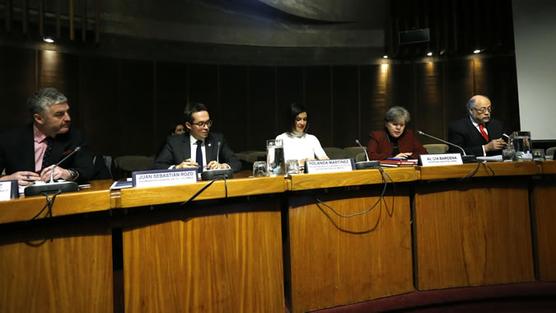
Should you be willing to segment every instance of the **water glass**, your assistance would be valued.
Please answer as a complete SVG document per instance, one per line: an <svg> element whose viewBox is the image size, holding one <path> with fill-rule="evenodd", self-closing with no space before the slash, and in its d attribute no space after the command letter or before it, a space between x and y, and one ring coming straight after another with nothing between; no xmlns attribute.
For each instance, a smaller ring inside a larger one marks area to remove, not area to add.
<svg viewBox="0 0 556 313"><path fill-rule="evenodd" d="M260 177L267 176L267 166L266 161L255 161L253 164L253 176L256 177Z"/></svg>
<svg viewBox="0 0 556 313"><path fill-rule="evenodd" d="M298 174L300 173L300 168L298 160L287 160L286 163L286 171L287 175Z"/></svg>

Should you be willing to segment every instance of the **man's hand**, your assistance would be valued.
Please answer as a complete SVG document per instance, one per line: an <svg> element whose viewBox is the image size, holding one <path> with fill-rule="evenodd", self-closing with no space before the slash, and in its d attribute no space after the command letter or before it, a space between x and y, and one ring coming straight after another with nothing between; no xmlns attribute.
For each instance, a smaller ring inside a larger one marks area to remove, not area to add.
<svg viewBox="0 0 556 313"><path fill-rule="evenodd" d="M216 161L210 161L207 166L209 170L218 169L230 169L231 167L226 163L219 163Z"/></svg>
<svg viewBox="0 0 556 313"><path fill-rule="evenodd" d="M0 180L16 180L18 181L18 185L23 186L27 186L32 184L36 181L42 180L41 179L41 178L37 173L29 171L19 171L10 175L4 176L0 178Z"/></svg>
<svg viewBox="0 0 556 313"><path fill-rule="evenodd" d="M484 146L485 152L501 150L505 148L507 144L502 138L498 138L500 139L494 139Z"/></svg>
<svg viewBox="0 0 556 313"><path fill-rule="evenodd" d="M199 164L195 162L190 159L187 159L174 167L177 169L189 169L193 168L195 169L199 168Z"/></svg>
<svg viewBox="0 0 556 313"><path fill-rule="evenodd" d="M50 181L51 176L51 172L52 174L52 178L53 180L57 180L61 179L69 181L72 177L72 173L68 170L60 167L61 166L59 166L52 165L48 167L43 169L40 175L41 180L45 181L46 182Z"/></svg>

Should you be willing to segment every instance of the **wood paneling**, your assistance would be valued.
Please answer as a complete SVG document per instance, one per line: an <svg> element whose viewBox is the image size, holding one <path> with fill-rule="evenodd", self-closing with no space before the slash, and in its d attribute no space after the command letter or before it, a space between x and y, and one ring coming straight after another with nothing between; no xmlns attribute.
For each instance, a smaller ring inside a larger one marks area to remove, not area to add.
<svg viewBox="0 0 556 313"><path fill-rule="evenodd" d="M195 102L201 102L207 105L210 110L218 110L220 98L219 90L218 65L191 64L189 67L189 88L188 101ZM218 123L224 123L224 120L220 121L214 121ZM223 118L222 116L217 118Z"/></svg>
<svg viewBox="0 0 556 313"><path fill-rule="evenodd" d="M291 103L296 103L305 105L305 90L303 68L301 67L276 67L276 91L277 105L272 111L268 109L269 114L274 114L273 119L269 118L269 122L273 121L277 131L274 137L283 132L291 130L291 122L289 118L289 107ZM309 132L313 132L312 128Z"/></svg>
<svg viewBox="0 0 556 313"><path fill-rule="evenodd" d="M536 227L535 232L536 244L538 279L545 281L556 281L556 241L553 239L556 238L556 228L553 226L556 221L556 182L553 177L544 181L537 181L533 189L532 196L532 207L533 217Z"/></svg>
<svg viewBox="0 0 556 313"><path fill-rule="evenodd" d="M108 155L112 155L118 152L123 153L119 148L121 139L119 135L123 130L123 125L121 116L119 115L124 113L118 109L118 98L119 82L118 78L119 74L119 61L115 59L106 58L84 57L80 57L79 101L81 117L80 119L81 123L76 125L84 131L91 150L95 153ZM72 104L74 99L70 99Z"/></svg>
<svg viewBox="0 0 556 313"><path fill-rule="evenodd" d="M215 120L218 124L213 125L214 130L221 132L226 134L226 139L233 151L239 151L246 150L246 141L245 137L248 136L246 129L247 120L246 119L246 106L248 98L248 76L247 67L241 66L220 66L220 81L219 85L220 91L220 104L218 110L214 112Z"/></svg>
<svg viewBox="0 0 556 313"><path fill-rule="evenodd" d="M154 155L156 149L154 139L154 106L153 63L145 61L120 61L120 68L118 98L118 109L119 123L121 126L121 131L118 135L120 142L116 155Z"/></svg>
<svg viewBox="0 0 556 313"><path fill-rule="evenodd" d="M249 95L244 112L245 118L245 147L248 149L261 150L265 150L265 143L267 139L273 138L279 134L280 130L276 125L275 120L279 115L273 113L279 110L276 100L276 69L273 67L252 67L249 71L249 86L248 84Z"/></svg>
<svg viewBox="0 0 556 313"><path fill-rule="evenodd" d="M354 66L338 66L333 68L332 74L333 84L332 90L333 116L333 129L334 129L332 141L335 146L344 147L357 145L353 141L359 137L359 127L345 127L348 125L360 126L359 117L359 98L358 94L359 90L358 71L358 67Z"/></svg>
<svg viewBox="0 0 556 313"><path fill-rule="evenodd" d="M373 191L354 193L345 192L340 196L318 193L315 198L320 197L325 204L316 205L316 199L293 195L290 197L289 220L289 239L291 266L291 312L302 312L351 303L413 291L409 194L407 188L398 188L395 196L387 195L382 202L377 194L381 188L377 186ZM338 213L347 215L362 212L367 213L344 219L333 213L332 209Z"/></svg>
<svg viewBox="0 0 556 313"><path fill-rule="evenodd" d="M0 122L0 129L5 129L20 126L24 123L30 122L31 118L26 105L27 98L35 91L37 82L35 78L35 51L4 47L0 47L0 98L6 101L2 106L2 118Z"/></svg>
<svg viewBox="0 0 556 313"><path fill-rule="evenodd" d="M387 79L392 76L391 71L392 65L376 66L378 65L371 65L367 66L361 66L359 71L360 113L359 122L360 120L360 128L359 139L362 145L366 146L369 139L369 133L374 130L382 129L384 126L384 114L389 106L388 99L388 89L391 85Z"/></svg>
<svg viewBox="0 0 556 313"><path fill-rule="evenodd" d="M218 214L218 209L208 210L202 209L207 214L217 214L196 217L133 229L126 229L123 234L124 256L125 308L127 312L284 312L284 300L280 214L278 202L255 205L250 204L241 205L248 209L253 209L257 211L222 214Z"/></svg>
<svg viewBox="0 0 556 313"><path fill-rule="evenodd" d="M444 66L443 62L427 62L415 64L416 78L416 106L414 107L413 116L414 120L413 124L416 129L420 130L422 129L426 132L439 135L443 133L443 129L445 129L445 121L442 117L444 116L444 106L442 88L443 90L443 72L442 67Z"/></svg>
<svg viewBox="0 0 556 313"><path fill-rule="evenodd" d="M449 187L445 182L421 184L416 187L415 204L415 236L417 261L416 286L421 290L534 281L528 189L527 182L516 182L509 178L503 181L489 182L468 181L464 183L451 180Z"/></svg>
<svg viewBox="0 0 556 313"><path fill-rule="evenodd" d="M112 251L110 231L105 229L96 234L80 235L66 234L59 238L52 238L48 236L30 239L26 242L16 242L0 245L0 312L7 313L34 312L38 313L113 312L112 263ZM35 232L29 228L27 233L19 238L31 237ZM54 232L61 232L59 227Z"/></svg>
<svg viewBox="0 0 556 313"><path fill-rule="evenodd" d="M184 124L185 120L183 112L187 102L188 89L188 66L185 64L178 64L166 62L160 62L156 64L156 86L155 93L156 97L155 120L155 140L157 151L165 142L166 137L174 130L176 124L180 123Z"/></svg>
<svg viewBox="0 0 556 313"><path fill-rule="evenodd" d="M472 58L430 59L435 62L413 61L389 61L393 64L375 64L356 66L311 66L257 67L169 62L150 60L127 60L69 54L56 51L37 51L20 48L0 47L2 64L0 96L17 104L6 110L13 118L0 120L1 131L25 123L28 118L24 104L36 86L56 86L69 97L74 125L85 130L94 152L115 156L134 154L152 155L158 152L171 126L181 119L181 113L187 101L200 101L208 105L215 121L214 130L223 132L235 151L264 149L264 141L290 128L284 116L290 102L299 102L307 107L310 120L309 131L319 138L323 146L352 146L355 137L366 143L369 131L383 128L384 113L390 106L399 105L408 109L412 115L411 128L419 128L445 138L448 122L466 115L465 104L470 95L484 93L492 98L495 118L503 120L508 130L519 129L519 118L514 56L476 56Z"/></svg>
<svg viewBox="0 0 556 313"><path fill-rule="evenodd" d="M309 133L314 134L320 141L323 147L333 146L333 135L335 131L333 124L331 89L331 67L321 66L316 67L306 67L304 78L305 106L310 117L309 127Z"/></svg>

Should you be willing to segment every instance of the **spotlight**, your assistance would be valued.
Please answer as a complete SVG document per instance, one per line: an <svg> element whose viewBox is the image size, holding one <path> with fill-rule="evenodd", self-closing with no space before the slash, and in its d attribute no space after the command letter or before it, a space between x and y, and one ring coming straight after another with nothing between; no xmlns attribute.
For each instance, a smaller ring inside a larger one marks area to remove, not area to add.
<svg viewBox="0 0 556 313"><path fill-rule="evenodd" d="M389 58L388 55L383 55L382 59L383 58L384 59L388 59Z"/></svg>
<svg viewBox="0 0 556 313"><path fill-rule="evenodd" d="M474 54L478 54L482 52L482 50L480 49L475 49L473 52Z"/></svg>
<svg viewBox="0 0 556 313"><path fill-rule="evenodd" d="M430 51L425 54L429 57L431 57L433 54L433 52Z"/></svg>
<svg viewBox="0 0 556 313"><path fill-rule="evenodd" d="M44 37L43 38L43 42L50 43L55 43L55 41L52 37L46 36Z"/></svg>

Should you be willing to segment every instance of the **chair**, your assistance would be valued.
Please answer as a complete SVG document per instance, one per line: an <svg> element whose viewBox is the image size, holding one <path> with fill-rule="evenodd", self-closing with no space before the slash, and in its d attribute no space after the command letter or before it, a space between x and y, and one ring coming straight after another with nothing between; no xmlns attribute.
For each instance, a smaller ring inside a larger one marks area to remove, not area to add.
<svg viewBox="0 0 556 313"><path fill-rule="evenodd" d="M442 154L447 152L449 147L448 146L447 144L426 144L422 146L427 150L428 155L429 154Z"/></svg>
<svg viewBox="0 0 556 313"><path fill-rule="evenodd" d="M153 167L154 157L150 156L130 155L126 156L119 156L114 159L114 166L113 173L114 179L121 179L129 177L133 171L138 171L152 169Z"/></svg>
<svg viewBox="0 0 556 313"><path fill-rule="evenodd" d="M93 157L94 173L92 178L90 179L93 180L108 179L112 179L112 158L111 156L103 155L94 155Z"/></svg>
<svg viewBox="0 0 556 313"><path fill-rule="evenodd" d="M550 157L554 156L554 152L556 151L556 147L550 147L546 149L546 150L545 156L552 156Z"/></svg>
<svg viewBox="0 0 556 313"><path fill-rule="evenodd" d="M357 155L363 151L363 148L362 148L358 146L352 146L348 147L345 147L344 150L349 158L356 158Z"/></svg>
<svg viewBox="0 0 556 313"><path fill-rule="evenodd" d="M355 157L355 161L358 162L363 161L367 161L367 158L365 152L362 152L358 153Z"/></svg>
<svg viewBox="0 0 556 313"><path fill-rule="evenodd" d="M349 158L349 157L345 150L341 148L333 147L325 147L323 149L329 158L330 159L340 159Z"/></svg>

